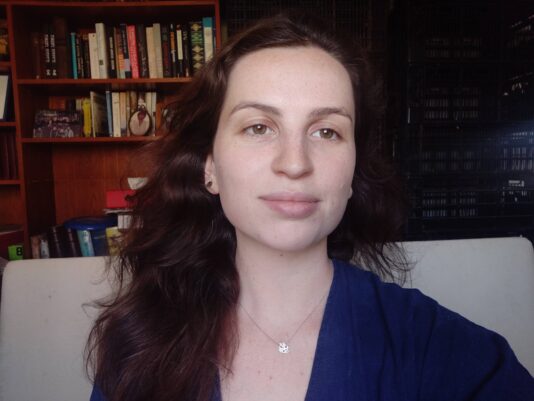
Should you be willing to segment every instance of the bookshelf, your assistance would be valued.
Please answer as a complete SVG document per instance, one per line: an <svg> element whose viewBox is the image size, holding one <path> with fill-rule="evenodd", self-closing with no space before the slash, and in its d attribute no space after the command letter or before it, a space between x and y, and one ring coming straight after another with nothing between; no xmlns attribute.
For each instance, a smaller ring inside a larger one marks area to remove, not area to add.
<svg viewBox="0 0 534 401"><path fill-rule="evenodd" d="M73 217L88 215L101 215L105 204L105 194L107 190L126 188L126 177L144 176L150 168L149 162L142 157L140 151L144 145L156 141L161 133L161 111L192 78L187 77L79 79L69 78L35 78L32 55L32 33L56 17L66 19L69 30L94 30L95 23L102 22L107 26L117 26L122 23L150 25L154 23L185 23L208 16L213 18L216 48L220 46L221 38L219 0L119 2L62 2L6 0L0 2L0 17L7 20L11 60L0 62L0 72L8 70L12 77L14 121L0 122L0 135L13 135L16 139L16 162L19 174L11 179L0 179L0 224L19 224L24 228L26 257L30 255L29 237ZM51 97L87 97L90 91L156 91L157 95L155 136L47 138L33 138L34 115L38 110L49 108Z"/></svg>
<svg viewBox="0 0 534 401"><path fill-rule="evenodd" d="M534 114L532 110L534 75L532 52L534 48L534 5L531 1L517 0L479 1L410 0L397 10L396 24L399 39L396 47L404 50L395 69L404 96L399 105L397 155L411 191L412 213L407 229L407 238L411 240L521 235L534 240Z"/></svg>

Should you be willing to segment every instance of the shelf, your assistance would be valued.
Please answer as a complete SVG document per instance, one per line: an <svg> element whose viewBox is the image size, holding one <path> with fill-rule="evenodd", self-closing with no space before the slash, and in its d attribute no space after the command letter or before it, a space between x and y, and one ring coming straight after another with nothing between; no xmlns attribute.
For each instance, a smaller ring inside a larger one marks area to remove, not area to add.
<svg viewBox="0 0 534 401"><path fill-rule="evenodd" d="M0 61L0 70L7 70L11 68L11 62L9 61Z"/></svg>
<svg viewBox="0 0 534 401"><path fill-rule="evenodd" d="M3 127L16 127L16 122L12 121L0 121L0 128Z"/></svg>
<svg viewBox="0 0 534 401"><path fill-rule="evenodd" d="M71 85L83 85L88 86L122 84L128 84L132 85L137 84L183 84L191 82L192 78L186 77L173 77L171 78L131 78L119 79L115 78L111 79L74 79L70 78L58 79L37 79L33 78L25 79L18 79L17 81L18 85L29 86L48 86Z"/></svg>
<svg viewBox="0 0 534 401"><path fill-rule="evenodd" d="M118 138L110 137L82 138L83 137L69 138L23 138L21 143L28 144L71 144L75 143L80 144L109 143L132 143L149 142L153 142L160 138L160 136L149 136L137 137L131 136L133 137L116 137Z"/></svg>
<svg viewBox="0 0 534 401"><path fill-rule="evenodd" d="M17 179L18 180L0 180L0 187L7 186L19 186L21 182Z"/></svg>

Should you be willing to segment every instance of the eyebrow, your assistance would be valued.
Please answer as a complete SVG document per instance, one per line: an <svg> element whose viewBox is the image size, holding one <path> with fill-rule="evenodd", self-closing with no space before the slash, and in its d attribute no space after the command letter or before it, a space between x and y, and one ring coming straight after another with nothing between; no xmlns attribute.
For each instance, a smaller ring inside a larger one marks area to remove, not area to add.
<svg viewBox="0 0 534 401"><path fill-rule="evenodd" d="M231 110L230 115L231 115L240 110L248 108L258 109L258 110L277 116L281 116L281 112L278 108L268 105L262 103L252 102L242 102L238 104ZM335 114L348 118L352 123L353 119L352 116L343 108L333 107L323 107L312 110L308 116L311 118L323 117L328 115Z"/></svg>

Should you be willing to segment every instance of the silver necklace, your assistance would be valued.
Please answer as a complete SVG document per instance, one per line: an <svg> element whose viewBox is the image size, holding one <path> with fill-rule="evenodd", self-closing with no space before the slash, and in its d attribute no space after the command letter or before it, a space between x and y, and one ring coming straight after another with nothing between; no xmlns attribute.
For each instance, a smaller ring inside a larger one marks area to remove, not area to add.
<svg viewBox="0 0 534 401"><path fill-rule="evenodd" d="M306 317L300 324L290 337L285 341L277 341L272 337L258 324L241 303L239 303L240 306L251 321L268 339L278 346L279 353L286 354L290 352L290 348L289 344L294 337L305 323L312 315L322 302L329 292L329 289L321 298L319 301Z"/></svg>

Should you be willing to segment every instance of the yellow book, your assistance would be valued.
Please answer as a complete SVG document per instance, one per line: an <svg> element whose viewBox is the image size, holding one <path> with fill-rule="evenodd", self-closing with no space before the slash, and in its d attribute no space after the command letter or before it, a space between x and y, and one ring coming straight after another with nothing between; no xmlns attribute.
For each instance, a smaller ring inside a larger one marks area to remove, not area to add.
<svg viewBox="0 0 534 401"><path fill-rule="evenodd" d="M83 133L85 137L90 137L92 132L92 127L91 106L91 102L89 98L83 98L82 101L82 108L84 125L83 126Z"/></svg>

